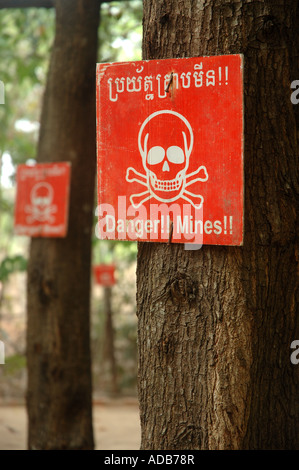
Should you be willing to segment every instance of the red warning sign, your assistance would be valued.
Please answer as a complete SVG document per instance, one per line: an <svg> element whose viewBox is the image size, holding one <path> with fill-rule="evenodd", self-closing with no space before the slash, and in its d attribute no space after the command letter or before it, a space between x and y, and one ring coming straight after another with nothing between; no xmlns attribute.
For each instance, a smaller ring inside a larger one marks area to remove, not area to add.
<svg viewBox="0 0 299 470"><path fill-rule="evenodd" d="M168 241L184 243L198 243L222 245L241 245L243 238L243 60L241 55L220 56L142 61L125 63L97 64L97 133L98 155L98 201L97 214L99 218L96 231L98 238L151 241Z"/></svg>
<svg viewBox="0 0 299 470"><path fill-rule="evenodd" d="M65 237L67 233L69 201L70 171L70 162L60 162L58 163L46 163L31 165L19 165L17 169L17 190L15 206L15 213L14 230L17 235L25 235L33 237Z"/></svg>
<svg viewBox="0 0 299 470"><path fill-rule="evenodd" d="M96 283L105 287L109 287L114 285L116 283L115 278L115 267L114 265L110 265L100 264L102 265L98 265L94 266L94 274L96 282Z"/></svg>

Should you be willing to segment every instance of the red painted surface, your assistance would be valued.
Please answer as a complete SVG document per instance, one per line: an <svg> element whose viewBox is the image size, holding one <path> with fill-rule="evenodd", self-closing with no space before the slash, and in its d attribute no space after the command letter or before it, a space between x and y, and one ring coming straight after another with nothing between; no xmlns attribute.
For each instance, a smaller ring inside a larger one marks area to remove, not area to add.
<svg viewBox="0 0 299 470"><path fill-rule="evenodd" d="M67 233L69 202L70 172L70 163L66 162L61 162L57 163L51 163L35 164L34 166L24 165L19 165L17 169L17 191L15 205L15 211L14 230L17 235L25 235L33 237L65 237Z"/></svg>
<svg viewBox="0 0 299 470"><path fill-rule="evenodd" d="M116 282L115 277L115 267L114 265L110 265L100 264L102 265L97 265L93 267L94 272L94 276L97 284L101 285L105 287L113 286Z"/></svg>
<svg viewBox="0 0 299 470"><path fill-rule="evenodd" d="M153 241L168 241L172 231L172 242L226 245L241 245L243 238L243 64L241 55L231 55L182 59L171 59L97 65L97 135L98 157L98 217L97 234L98 238Z"/></svg>

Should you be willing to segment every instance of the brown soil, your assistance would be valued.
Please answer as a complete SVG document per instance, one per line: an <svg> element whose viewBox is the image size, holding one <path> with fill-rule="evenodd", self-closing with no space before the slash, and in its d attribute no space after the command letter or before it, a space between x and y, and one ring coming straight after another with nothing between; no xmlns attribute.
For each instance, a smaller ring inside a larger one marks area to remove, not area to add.
<svg viewBox="0 0 299 470"><path fill-rule="evenodd" d="M138 403L134 400L108 400L106 401L98 402L94 404L93 413L94 435L97 450L138 450L140 446L140 428ZM20 405L4 405L0 407L0 450L26 450L27 440L27 419L25 407Z"/></svg>

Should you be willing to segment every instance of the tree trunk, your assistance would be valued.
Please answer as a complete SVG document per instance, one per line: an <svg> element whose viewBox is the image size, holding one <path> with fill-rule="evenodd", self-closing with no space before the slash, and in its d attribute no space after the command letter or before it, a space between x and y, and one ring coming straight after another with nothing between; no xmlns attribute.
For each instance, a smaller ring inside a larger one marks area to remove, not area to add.
<svg viewBox="0 0 299 470"><path fill-rule="evenodd" d="M203 2L189 0L144 1L144 30L143 55L146 59L243 53L245 65L244 75L245 137L245 214L244 245L240 247L205 246L199 251L185 251L181 244L139 243L137 273L137 298L139 361L139 396L141 413L142 449L299 449L299 405L298 401L299 371L290 361L290 343L299 337L298 306L298 227L296 218L298 207L298 156L297 131L299 107L292 105L290 83L299 77L298 63L299 45L298 31L299 7L297 0L229 1L207 0Z"/></svg>
<svg viewBox="0 0 299 470"><path fill-rule="evenodd" d="M62 0L56 2L56 33L43 106L38 153L38 162L59 161L68 161L72 163L68 236L63 239L32 239L28 272L28 320L27 337L28 383L27 405L29 420L29 449L93 449L92 412L92 397L89 312L90 308L90 280L91 242L96 164L95 147L95 67L97 56L97 34L100 4L98 0L90 0L87 8L83 0Z"/></svg>

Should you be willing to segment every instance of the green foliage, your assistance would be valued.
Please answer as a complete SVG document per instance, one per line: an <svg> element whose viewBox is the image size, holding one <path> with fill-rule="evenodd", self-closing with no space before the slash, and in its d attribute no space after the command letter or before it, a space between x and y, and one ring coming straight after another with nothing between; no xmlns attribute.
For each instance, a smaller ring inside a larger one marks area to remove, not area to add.
<svg viewBox="0 0 299 470"><path fill-rule="evenodd" d="M0 80L5 84L5 105L0 105L0 181L2 156L6 152L10 155L14 166L35 158L42 99L50 57L50 53L55 34L55 9L30 9L0 10ZM116 349L121 376L121 383L128 386L135 382L136 344L135 305L135 291L134 264L136 260L137 242L101 241L94 237L93 244L94 263L116 263L119 282L118 288L113 288L115 309ZM129 0L118 2L103 3L101 7L101 22L99 30L99 62L139 60L141 56L142 16L142 0ZM13 272L26 270L26 257L15 253L26 252L28 239L24 237L13 237L13 215L15 190L14 177L12 177L13 188L0 188L0 282L5 283ZM105 334L103 304L100 300L95 309L95 323L92 336L101 340ZM25 366L25 357L16 354L6 358L5 371L14 374Z"/></svg>
<svg viewBox="0 0 299 470"><path fill-rule="evenodd" d="M123 261L127 264L133 263L136 259L137 251L137 244L136 242L112 240L99 240L94 236L93 244L94 264L98 264L102 263L104 264L117 263Z"/></svg>
<svg viewBox="0 0 299 470"><path fill-rule="evenodd" d="M19 354L15 354L13 355L5 358L5 365L4 372L5 370L5 375L14 375L19 372L23 370L26 366L26 359L24 355Z"/></svg>
<svg viewBox="0 0 299 470"><path fill-rule="evenodd" d="M0 13L0 80L4 83L5 91L5 104L0 106L0 181L4 170L2 156L6 152L11 156L13 165L17 165L35 157L38 133L38 123L40 114L41 100L45 83L49 60L50 48L54 38L54 24L55 14L54 10L36 9L18 9L8 10L2 9ZM0 266L0 280L6 280L11 272L24 269L24 258L11 255L16 251L14 245L18 245L18 252L20 252L20 236L17 242L13 234L13 219L15 188L2 187L0 191L0 259L4 257Z"/></svg>
<svg viewBox="0 0 299 470"><path fill-rule="evenodd" d="M11 212L13 208L13 206L10 200L9 199L2 196L0 199L0 215L2 211L5 212Z"/></svg>
<svg viewBox="0 0 299 470"><path fill-rule="evenodd" d="M101 24L99 32L99 62L109 62L135 60L141 60L141 54L142 20L142 0L130 0L128 1L104 3L101 8Z"/></svg>
<svg viewBox="0 0 299 470"><path fill-rule="evenodd" d="M0 264L0 281L3 282L7 281L8 277L13 273L19 271L25 271L27 268L27 260L21 255L18 255L10 257L5 257Z"/></svg>
<svg viewBox="0 0 299 470"><path fill-rule="evenodd" d="M0 54L0 78L3 82L5 87L5 105L0 106L0 157L6 150L12 156L14 164L22 163L30 158L34 158L37 138L37 132L23 132L16 129L16 123L22 119L31 122L35 122L39 120L41 98L45 82L49 59L49 52L54 36L54 11L42 9L17 9L15 10L0 10Z"/></svg>

